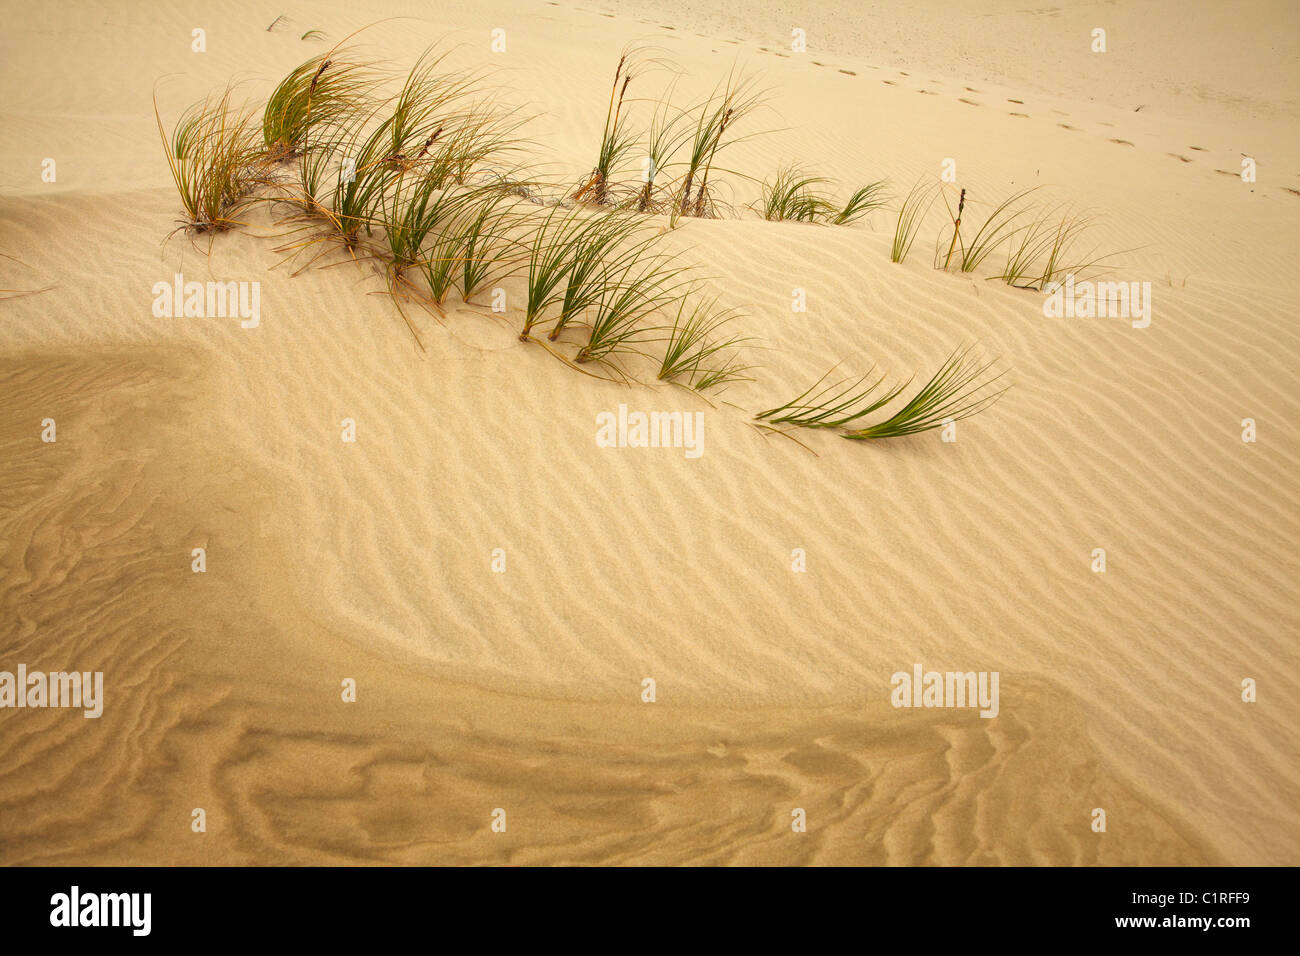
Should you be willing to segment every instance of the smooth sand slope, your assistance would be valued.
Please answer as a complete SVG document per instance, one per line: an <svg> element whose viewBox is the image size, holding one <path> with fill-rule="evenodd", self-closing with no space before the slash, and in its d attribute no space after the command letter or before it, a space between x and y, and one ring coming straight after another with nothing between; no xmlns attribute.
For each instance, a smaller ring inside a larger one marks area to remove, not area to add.
<svg viewBox="0 0 1300 956"><path fill-rule="evenodd" d="M591 168L617 52L631 39L655 41L687 72L681 88L700 96L737 60L760 75L774 96L728 164L759 178L799 160L848 185L886 176L897 195L951 156L975 203L1035 184L1102 215L1095 242L1123 254L1117 278L1152 282L1152 321L1044 317L1038 294L930 267L940 219L930 220L906 264L890 263L893 213L842 229L744 218L686 222L664 241L697 263L763 348L758 376L708 403L677 387L601 383L518 341L518 318L458 307L443 322L413 313L428 351L420 352L373 270L350 262L293 276L274 251L279 226L262 211L247 229L196 243L171 231L180 212L152 115L154 83L164 118L237 75L257 97L324 44L299 37L314 28L334 39L389 15L429 16L427 4L30 5L9 13L0 56L0 289L46 290L0 303L0 668L103 670L105 713L0 709L0 863L1300 863L1297 441L1296 241L1300 240L1300 95L1295 16L1284 3L1256 4L1250 16L1183 15L1175 2L1021 12L997 2L976 15L901 3L867 18L855 4L825 4L792 26L775 3L728 14L622 1L584 9L562 3L440 4L438 19L385 23L367 34L369 50L403 68L439 37L461 43L455 62L500 68L503 90L535 111L536 163L563 181ZM946 444L935 433L863 446L824 433L799 436L815 453L750 427L750 415L793 397L834 364L927 376L960 343L973 342L1009 367L1013 390ZM1001 673L1000 714L891 708L889 677L913 667ZM704 453L596 447L595 416L618 407L705 412ZM151 288L175 275L261 283L261 321L154 318ZM1092 27L1109 27L1110 53L1087 54ZM788 53L790 26L808 30L809 53ZM738 207L756 198L756 186L731 176ZM488 53L491 28L507 29L507 53ZM1258 182L1240 180L1242 155L1258 161ZM207 53L190 52L192 28L207 29ZM192 548L207 548L207 572L190 572ZM808 811L808 833L790 832L794 807ZM791 313L792 288L806 289L808 312ZM57 443L40 442L44 418L57 419ZM57 159L57 183L41 182L43 158ZM357 442L340 442L341 419L356 420ZM342 679L358 681L357 703L340 700ZM1245 677L1258 680L1258 702L1240 700ZM489 830L496 807L508 811L507 833ZM1093 548L1106 549L1107 573L1091 572ZM1258 442L1241 441L1243 418L1256 420ZM641 702L644 677L656 679L657 702ZM794 548L807 552L807 573L791 573ZM191 810L202 807L208 832L191 832ZM1096 807L1107 810L1107 833L1089 828Z"/></svg>

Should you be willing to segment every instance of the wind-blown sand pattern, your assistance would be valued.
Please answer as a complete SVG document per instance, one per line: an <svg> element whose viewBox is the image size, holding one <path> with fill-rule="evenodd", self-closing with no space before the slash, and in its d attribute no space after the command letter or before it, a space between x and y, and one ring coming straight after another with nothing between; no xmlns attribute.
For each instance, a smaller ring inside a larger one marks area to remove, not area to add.
<svg viewBox="0 0 1300 956"><path fill-rule="evenodd" d="M938 219L929 220L906 263L891 263L892 212L843 228L736 218L684 221L664 241L692 256L756 340L757 377L707 402L679 388L597 381L518 341L518 326L454 301L444 323L415 311L422 353L371 269L347 264L290 275L267 213L211 242L170 233L180 212L152 115L154 79L165 118L237 74L262 97L295 65L354 29L389 16L429 17L428 7L349 2L269 8L235 0L222 4L24 6L7 13L0 94L0 288L43 292L0 300L0 668L103 670L107 701L97 721L68 710L0 710L0 863L184 864L1295 864L1300 861L1300 629L1296 419L1300 77L1294 15L1280 1L1214 17L1165 0L1133 12L1069 4L1041 14L991 2L987 19L904 3L866 22L851 4L809 8L809 53L790 54L788 15L763 1L710 11L677 2L439 4L437 18L374 26L365 48L406 67L432 41L461 42L456 63L504 67L503 84L540 113L528 129L543 162L577 180L591 167L617 51L632 38L660 43L703 94L738 59L773 89L766 134L736 145L727 165L761 178L797 159L846 184L887 177L896 196L954 156L962 185L985 200L1039 184L1102 214L1093 242L1123 253L1119 278L1152 282L1153 321L1044 317L1039 294L930 267ZM752 414L797 394L835 363L924 375L967 340L1004 359L1014 388L945 444L935 432L862 445L807 431L803 447L751 427ZM593 422L616 406L705 412L705 454L597 447ZM918 662L928 669L1000 672L1000 713L891 707L891 675ZM151 287L176 275L261 282L261 321L154 318ZM1061 76L995 51L1060 43ZM1111 29L1111 52L1087 53L1093 26ZM508 54L488 53L491 28L507 29ZM1258 182L1240 180L1242 155L1258 160ZM791 313L791 288L807 289L808 312ZM207 29L207 52L190 52L192 28ZM357 422L356 444L339 441L342 418ZM791 832L791 809L807 811L808 832ZM207 572L190 572L194 547L207 549ZM493 808L508 810L507 832L490 830ZM41 182L43 158L57 159L57 182ZM1258 681L1258 702L1242 702L1242 679ZM807 552L807 573L790 572L794 548ZM357 680L357 702L341 701L342 679ZM57 420L57 442L40 441L44 418ZM733 176L738 206L758 190ZM206 810L207 832L191 832L192 809Z"/></svg>

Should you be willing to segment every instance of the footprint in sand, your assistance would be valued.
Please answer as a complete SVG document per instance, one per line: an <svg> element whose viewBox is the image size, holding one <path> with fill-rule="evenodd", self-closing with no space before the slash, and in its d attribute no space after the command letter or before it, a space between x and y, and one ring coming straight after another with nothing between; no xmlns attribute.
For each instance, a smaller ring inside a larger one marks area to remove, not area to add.
<svg viewBox="0 0 1300 956"><path fill-rule="evenodd" d="M883 80L882 82L887 85L895 86L897 85L894 81L890 80Z"/></svg>
<svg viewBox="0 0 1300 956"><path fill-rule="evenodd" d="M1112 143L1133 147L1135 145L1130 141L1122 139L1113 138L1109 140Z"/></svg>
<svg viewBox="0 0 1300 956"><path fill-rule="evenodd" d="M1184 163L1190 163L1193 161L1189 158L1175 153L1166 153L1167 156L1173 158L1177 159Z"/></svg>
<svg viewBox="0 0 1300 956"><path fill-rule="evenodd" d="M1081 131L1080 129L1071 125L1062 123L1058 123L1057 127L1072 131Z"/></svg>
<svg viewBox="0 0 1300 956"><path fill-rule="evenodd" d="M966 91L979 94L981 91L967 86L965 89Z"/></svg>
<svg viewBox="0 0 1300 956"><path fill-rule="evenodd" d="M980 103L964 98L958 98L958 101L970 105L977 106L981 105Z"/></svg>
<svg viewBox="0 0 1300 956"><path fill-rule="evenodd" d="M1024 105L1024 101L1018 99L1014 99L1008 98L1007 102L1020 105Z"/></svg>
<svg viewBox="0 0 1300 956"><path fill-rule="evenodd" d="M851 76L856 76L857 74L856 72L845 69L839 69L838 72L844 74Z"/></svg>
<svg viewBox="0 0 1300 956"><path fill-rule="evenodd" d="M1300 190L1295 189L1290 187L1283 187L1284 191L1293 195L1300 197Z"/></svg>
<svg viewBox="0 0 1300 956"><path fill-rule="evenodd" d="M1010 116L1024 118L1030 118L1028 114L1017 112L1009 112L1008 115Z"/></svg>
<svg viewBox="0 0 1300 956"><path fill-rule="evenodd" d="M1196 151L1206 151L1206 149L1202 147L1196 146L1189 146L1189 149Z"/></svg>
<svg viewBox="0 0 1300 956"><path fill-rule="evenodd" d="M1219 169L1215 168L1214 172L1228 176L1236 178L1240 175L1238 172L1226 170Z"/></svg>
<svg viewBox="0 0 1300 956"><path fill-rule="evenodd" d="M922 89L918 91L918 92L924 95L940 95L935 91L931 91L926 89Z"/></svg>

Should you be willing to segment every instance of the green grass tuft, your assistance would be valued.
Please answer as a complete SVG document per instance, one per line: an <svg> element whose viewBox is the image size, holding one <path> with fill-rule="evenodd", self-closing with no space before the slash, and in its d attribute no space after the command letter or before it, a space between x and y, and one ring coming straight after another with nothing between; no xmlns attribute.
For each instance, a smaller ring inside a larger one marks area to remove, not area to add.
<svg viewBox="0 0 1300 956"><path fill-rule="evenodd" d="M935 375L906 405L885 421L846 433L843 437L855 440L871 440L915 434L970 417L986 409L1000 398L1006 387L990 392L986 390L1002 376L985 377L997 362L980 363L970 357L971 346L954 352Z"/></svg>
<svg viewBox="0 0 1300 956"><path fill-rule="evenodd" d="M942 184L937 182L923 185L922 181L918 181L912 188L904 199L899 209L891 251L891 260L897 264L905 261L924 218L938 196Z"/></svg>
<svg viewBox="0 0 1300 956"><path fill-rule="evenodd" d="M305 61L293 70L273 91L262 112L262 136L268 162L275 163L294 158L305 148L314 130L340 121L352 115L367 102L376 85L377 77L369 67L353 58L348 51L338 48Z"/></svg>
<svg viewBox="0 0 1300 956"><path fill-rule="evenodd" d="M738 317L739 313L732 309L720 309L716 298L697 302L687 311L688 296L682 295L672 327L667 329L667 345L657 376L658 380L684 383L700 392L735 382L752 380L746 373L754 367L743 364L737 353L750 340L739 336L721 337L716 334L720 328Z"/></svg>
<svg viewBox="0 0 1300 956"><path fill-rule="evenodd" d="M155 99L155 113L158 130L166 150L170 170L185 212L184 226L195 231L220 230L237 224L234 215L249 201L252 187L260 181L259 158L252 115L248 107L233 103L233 88L227 88L192 105L183 113L169 135L165 132Z"/></svg>

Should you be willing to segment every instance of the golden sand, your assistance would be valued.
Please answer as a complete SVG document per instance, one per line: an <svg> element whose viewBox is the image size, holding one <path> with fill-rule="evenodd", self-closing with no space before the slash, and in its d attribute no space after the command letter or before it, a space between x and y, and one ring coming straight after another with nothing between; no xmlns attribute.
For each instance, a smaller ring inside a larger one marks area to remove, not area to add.
<svg viewBox="0 0 1300 956"><path fill-rule="evenodd" d="M26 5L7 14L0 93L0 289L47 290L0 303L0 669L103 671L105 712L0 709L0 863L444 863L1295 864L1300 857L1296 421L1300 86L1293 15L1281 1L1217 16L1167 0L1132 11L1066 5L1049 17L997 2L986 19L903 2L871 21L840 0L808 16L809 53L792 54L782 12L756 0L745 13L668 3L440 3L438 19L377 25L365 43L401 68L439 38L461 42L457 63L505 68L500 81L541 114L528 131L548 169L575 181L591 166L617 50L638 37L662 44L700 96L738 59L774 90L762 135L737 146L728 164L760 178L795 160L846 184L888 177L896 194L952 157L970 194L988 200L1036 184L1101 214L1094 241L1123 255L1122 277L1152 282L1152 323L1044 316L1039 295L931 268L936 221L903 265L890 263L893 213L844 229L741 219L687 220L664 241L692 254L764 349L757 377L709 404L678 388L616 385L574 373L481 309L418 317L422 353L371 269L350 264L293 275L278 262L269 215L211 242L172 235L179 209L154 123L153 86L165 118L236 75L259 97L321 45L299 36L317 28L334 40L369 22L428 7L331 2L285 8L290 22L268 32L261 6L232 3ZM751 413L790 399L833 365L923 373L970 340L1007 363L1014 388L945 444L936 432L863 446L826 433L799 436L815 453L750 427ZM891 675L919 663L939 671L999 671L1000 713L890 706ZM154 317L151 288L174 277L259 281L261 322ZM597 446L595 420L618 407L705 413L704 453ZM1110 52L1087 52L1092 27L1109 25ZM507 29L508 52L491 59L491 28ZM1241 181L1242 155L1258 160L1257 182ZM807 313L790 312L792 288L807 291ZM1258 681L1258 702L1241 701L1242 679ZM206 53L191 53L193 28L206 29ZM41 442L43 419L57 420L57 442ZM758 193L737 179L739 205Z"/></svg>

